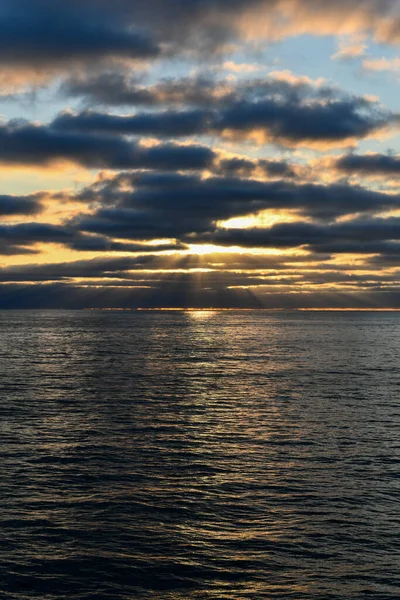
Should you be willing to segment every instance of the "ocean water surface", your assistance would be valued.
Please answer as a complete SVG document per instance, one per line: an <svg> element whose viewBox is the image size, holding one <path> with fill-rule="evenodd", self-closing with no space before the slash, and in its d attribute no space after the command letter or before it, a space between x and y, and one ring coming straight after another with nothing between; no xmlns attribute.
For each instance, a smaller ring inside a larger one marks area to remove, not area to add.
<svg viewBox="0 0 400 600"><path fill-rule="evenodd" d="M259 311L149 312L0 311L0 598L7 600L98 600L297 599L301 600L400 599L400 313L287 313Z"/></svg>

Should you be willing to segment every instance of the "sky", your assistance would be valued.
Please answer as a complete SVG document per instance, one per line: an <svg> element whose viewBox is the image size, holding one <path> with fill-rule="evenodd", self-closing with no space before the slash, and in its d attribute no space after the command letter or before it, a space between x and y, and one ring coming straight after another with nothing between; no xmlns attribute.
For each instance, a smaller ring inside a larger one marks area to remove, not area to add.
<svg viewBox="0 0 400 600"><path fill-rule="evenodd" d="M400 0L112 0L1 0L0 11L0 308L182 308L365 309L400 308L400 115L398 102L400 81Z"/></svg>

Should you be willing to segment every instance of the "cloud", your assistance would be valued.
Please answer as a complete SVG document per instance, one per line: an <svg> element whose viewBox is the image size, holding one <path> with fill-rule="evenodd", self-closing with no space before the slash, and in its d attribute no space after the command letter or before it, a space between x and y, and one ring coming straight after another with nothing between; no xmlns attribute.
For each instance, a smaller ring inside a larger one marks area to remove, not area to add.
<svg viewBox="0 0 400 600"><path fill-rule="evenodd" d="M90 215L78 216L72 224L82 231L113 237L135 240L158 238L176 238L186 242L201 240L218 242L218 222L241 216L256 214L265 209L288 210L315 220L331 222L343 215L380 213L400 206L400 197L345 184L318 185L293 182L289 180L263 181L230 177L214 177L202 178L197 175L139 173L126 173L97 182L78 195L80 202L97 203L102 206ZM233 232L229 231L220 235L233 237ZM245 239L247 229L242 231L240 240ZM257 230L257 236L262 236L262 230Z"/></svg>
<svg viewBox="0 0 400 600"><path fill-rule="evenodd" d="M261 134L261 139L276 141L291 146L301 145L340 146L353 144L355 140L367 137L390 124L392 118L382 112L365 99L359 98L352 98L311 104L295 103L279 104L270 99L254 103L242 102L232 106L219 115L216 124L216 129L223 133L228 132L250 134L254 132Z"/></svg>
<svg viewBox="0 0 400 600"><path fill-rule="evenodd" d="M251 280L264 274L266 269L272 269L272 274L280 270L284 270L293 275L293 265L304 263L311 269L310 263L317 259L322 260L327 257L321 255L283 256L259 255L254 256L229 252L221 254L215 254L211 252L200 257L192 254L175 254L172 259L170 255L155 254L150 251L134 256L99 257L65 262L60 262L9 266L0 268L0 278L1 282L34 281L47 281L65 279L84 279L88 283L100 279L117 279L135 282L152 282L156 284L165 277L162 273L169 272L168 278L184 274L191 276L190 270L200 267L209 271L208 275L215 281L223 281L228 284L232 281L245 281L239 278L231 279L238 274L233 271L240 270L243 278L249 276ZM221 270L221 264L226 270Z"/></svg>
<svg viewBox="0 0 400 600"><path fill-rule="evenodd" d="M331 57L335 60L343 60L341 61L351 60L364 57L368 46L366 42L366 38L365 35L354 35L352 36L346 36L339 39L339 46L338 51Z"/></svg>
<svg viewBox="0 0 400 600"><path fill-rule="evenodd" d="M58 130L50 126L38 125L23 121L17 122L11 121L0 126L0 163L23 165L37 165L50 164L62 161L69 161L88 168L103 169L149 168L164 169L205 169L212 161L215 154L209 148L194 145L190 146L182 146L171 143L146 147L120 137L73 131Z"/></svg>
<svg viewBox="0 0 400 600"><path fill-rule="evenodd" d="M124 52L129 56L137 45L136 37L129 32L136 30L150 32L156 40L174 50L178 47L209 51L230 40L243 36L253 39L274 39L297 33L307 33L322 35L342 33L351 34L362 31L371 31L382 41L396 41L399 13L396 0L332 0L328 5L317 0L294 0L289 3L282 0L211 0L205 4L203 0L187 0L184 4L179 0L148 0L144 2L133 2L129 0L74 0L57 4L56 9L52 0L3 0L2 21L9 26L10 34L20 40L23 33L29 42L25 51L28 56L30 40L42 40L42 46L56 54L64 55L60 48L69 47L71 27L79 33L75 45L84 49L100 46L99 38L104 35L103 52ZM60 15L60 25L55 22L55 14ZM60 38L56 45L56 37Z"/></svg>
<svg viewBox="0 0 400 600"><path fill-rule="evenodd" d="M380 306L397 306L400 288L399 284L400 272L382 274L370 272L372 267L390 265L390 258L385 262L373 256L367 265L352 273L352 267L345 264L337 265L328 260L329 256L316 253L293 255L210 254L203 257L187 254L168 256L148 253L148 255L108 257L68 262L9 266L0 270L0 308L72 308L199 307L203 306L257 308L336 308L371 306L380 300ZM298 239L312 231L307 224L294 224ZM269 234L275 237L289 231L285 228L269 228ZM322 239L324 232L314 227L313 239ZM376 242L375 247L389 248L396 243ZM253 230L242 234L249 237L257 232ZM201 279L195 270L202 266ZM399 242L395 251L398 257L400 246ZM345 237L349 234L341 232L340 237ZM353 226L362 226L361 222Z"/></svg>
<svg viewBox="0 0 400 600"><path fill-rule="evenodd" d="M379 59L367 59L363 61L363 68L368 71L373 71L380 72L378 71L400 72L400 59L398 58L389 59L385 58Z"/></svg>
<svg viewBox="0 0 400 600"><path fill-rule="evenodd" d="M375 153L374 153L360 155L356 154L350 154L342 156L336 161L335 165L337 169L344 171L350 174L356 173L365 176L388 175L396 175L400 174L400 156L396 155L391 155Z"/></svg>
<svg viewBox="0 0 400 600"><path fill-rule="evenodd" d="M298 183L284 180L272 181L262 181L251 179L240 179L233 177L211 177L204 179L196 175L144 173L138 172L131 174L126 173L94 186L94 197L101 202L103 197L107 203L137 209L154 207L164 209L185 209L189 213L211 207L214 212L225 211L247 211L247 214L263 209L295 209L309 216L329 219L359 212L381 212L389 207L393 208L399 206L400 196L369 190L360 186L353 186L346 184L323 185ZM190 204L184 204L186 197L192 198ZM271 164L267 161L267 168L271 168Z"/></svg>
<svg viewBox="0 0 400 600"><path fill-rule="evenodd" d="M109 106L134 105L156 106L162 104L181 104L191 103L191 99L196 104L209 102L208 92L214 88L213 81L197 80L190 78L176 82L174 80L166 81L150 86L144 86L139 78L115 70L106 72L83 74L76 74L69 77L62 82L59 89L60 97L82 97L90 104L96 103Z"/></svg>
<svg viewBox="0 0 400 600"><path fill-rule="evenodd" d="M0 240L0 256L28 255L39 254L39 251L33 248L25 247L9 241L4 242L3 240Z"/></svg>
<svg viewBox="0 0 400 600"><path fill-rule="evenodd" d="M371 219L367 218L343 222L323 225L301 221L290 223L280 223L268 228L238 229L220 229L202 234L197 236L197 242L220 244L230 246L273 248L295 248L305 246L314 252L331 254L352 253L372 254L386 251L386 242L400 242L400 219L396 218L380 219ZM381 242L385 243L382 247Z"/></svg>
<svg viewBox="0 0 400 600"><path fill-rule="evenodd" d="M20 284L8 284L0 286L0 309L31 309L40 308L55 309L116 308L163 308L167 307L192 308L200 307L233 308L305 309L322 308L337 309L400 308L400 289L384 290L350 291L345 293L335 290L321 291L315 290L313 294L300 290L289 293L267 289L263 294L260 290L256 295L245 289L196 289L194 281L191 289L187 283L181 285L172 283L155 289L108 287L91 287L60 283L34 285Z"/></svg>
<svg viewBox="0 0 400 600"><path fill-rule="evenodd" d="M144 244L113 240L105 236L93 235L87 235L79 231L72 225L56 225L48 223L34 222L12 224L0 224L0 254L36 253L35 249L30 247L39 244L60 244L73 250L91 252L124 252L144 254L167 251L182 250L186 248L185 244L179 242L149 243Z"/></svg>
<svg viewBox="0 0 400 600"><path fill-rule="evenodd" d="M43 208L41 202L42 198L42 194L35 194L24 196L6 195L0 195L0 216L29 215L33 215L39 213Z"/></svg>
<svg viewBox="0 0 400 600"><path fill-rule="evenodd" d="M158 45L141 29L135 28L133 23L123 23L118 12L104 11L94 3L82 1L79 6L76 2L60 2L56 4L43 0L4 0L0 13L0 61L3 65L16 67L21 66L25 68L29 66L35 70L87 60L121 57L126 58L153 58L159 54Z"/></svg>
<svg viewBox="0 0 400 600"><path fill-rule="evenodd" d="M97 132L112 134L139 135L149 135L163 138L178 137L190 137L201 134L208 133L210 129L212 114L201 110L190 110L188 111L169 111L161 113L146 113L130 116L104 114L88 111L77 115L67 112L60 115L53 121L52 126L55 130Z"/></svg>
<svg viewBox="0 0 400 600"><path fill-rule="evenodd" d="M282 178L286 177L290 178L295 177L295 171L290 163L285 161L261 159L259 160L251 160L244 157L234 157L230 158L223 158L215 165L214 170L218 175L222 175L228 177L236 176L241 177L249 177L257 175Z"/></svg>
<svg viewBox="0 0 400 600"><path fill-rule="evenodd" d="M371 35L379 42L398 44L400 18L397 0L332 0L329 4L315 0L211 0L206 3L202 0L148 0L142 3L129 0L72 0L54 3L50 0L2 0L0 15L0 63L5 71L20 80L22 73L29 84L53 78L72 70L92 72L95 68L115 67L116 62L126 64L136 60L156 60L161 57L204 57L223 52L239 41L268 42L290 36L306 34L317 35Z"/></svg>
<svg viewBox="0 0 400 600"><path fill-rule="evenodd" d="M29 223L7 224L0 224L0 239L2 243L6 242L26 246L40 242L58 242L62 243L67 240L75 236L75 232L67 227L50 224L37 222L27 222Z"/></svg>
<svg viewBox="0 0 400 600"><path fill-rule="evenodd" d="M189 296L195 301L197 293L201 294L210 290L215 294L229 290L251 288L261 293L289 289L300 291L313 288L316 293L319 286L334 285L361 288L383 287L399 283L400 273L382 275L372 274L367 271L360 273L352 273L338 269L330 271L312 271L294 272L289 269L281 271L264 272L260 271L246 272L203 270L200 282L196 270L183 270L176 272L166 270L159 272L138 268L129 271L121 270L113 270L112 265L91 265L94 269L89 277L80 275L87 272L84 262L80 261L80 269L76 263L70 263L70 268L63 271L65 265L61 265L62 277L56 269L50 270L37 265L23 270L18 266L0 272L0 283L16 284L22 282L30 283L41 282L61 282L69 284L72 288L76 285L106 290L112 288L126 289L127 291L148 290L147 294L159 294L163 301L171 292L180 294L182 299ZM66 273L81 273L77 276L69 277ZM196 294L192 294L195 288ZM91 266L87 263L86 268Z"/></svg>
<svg viewBox="0 0 400 600"><path fill-rule="evenodd" d="M107 21L112 24L117 23L128 29L133 25L153 32L157 39L165 43L189 45L202 49L206 46L216 46L219 40L233 39L239 35L246 35L253 38L260 37L279 37L283 35L306 32L321 35L341 32L348 33L369 30L374 31L380 40L396 40L399 12L396 0L333 0L327 5L317 0L295 0L289 3L282 0L212 0L206 3L201 0L187 0L184 5L180 0L148 0L144 3L133 2L129 0L115 0L112 4L107 0L71 0L64 8L66 17L84 20ZM42 14L54 5L48 0L17 0L12 3L8 0L7 7L30 7L33 13Z"/></svg>
<svg viewBox="0 0 400 600"><path fill-rule="evenodd" d="M177 242L151 244L135 243L116 241L106 237L91 235L87 235L77 234L75 238L71 241L64 244L74 250L84 251L111 252L119 252L140 253L140 254L169 251L183 250L187 248L185 244Z"/></svg>
<svg viewBox="0 0 400 600"><path fill-rule="evenodd" d="M37 252L33 246L39 242L62 242L70 238L74 234L66 228L45 223L20 223L16 224L0 224L0 254L6 255L21 254L33 254Z"/></svg>
<svg viewBox="0 0 400 600"><path fill-rule="evenodd" d="M344 146L354 144L357 140L368 137L398 122L398 118L380 108L376 103L361 97L305 102L297 98L288 98L283 100L271 97L254 101L248 100L232 101L228 106L217 109L170 110L153 113L148 112L125 116L100 113L91 110L76 114L69 112L62 113L50 124L53 129L63 131L93 132L104 134L148 135L162 138L213 135L254 138L258 138L262 142L271 141L290 146Z"/></svg>
<svg viewBox="0 0 400 600"><path fill-rule="evenodd" d="M322 79L314 81L306 77L295 76L289 71L274 71L267 77L233 83L218 79L195 77L168 79L147 86L123 73L101 73L87 77L70 78L60 87L64 94L81 97L91 103L145 106L153 110L127 115L116 115L87 110L77 114L66 112L60 114L52 123L52 127L66 130L89 131L105 133L155 136L161 138L202 136L206 135L255 139L263 143L269 141L289 146L343 146L354 145L357 140L369 137L398 124L398 117L381 107L375 99L345 94L342 90L329 85Z"/></svg>
<svg viewBox="0 0 400 600"><path fill-rule="evenodd" d="M360 305L381 301L391 306L399 302L400 219L393 216L400 208L400 194L382 192L388 182L372 181L370 189L354 183L354 176L398 176L400 158L393 154L350 154L320 157L300 149L353 148L360 141L395 132L400 118L370 96L348 94L322 77L314 80L282 69L261 77L260 61L269 42L300 34L340 36L337 59L363 58L370 40L396 44L400 41L400 12L398 0L214 0L112 0L4 0L0 4L0 87L6 115L15 101L32 114L29 98L43 98L39 115L59 110L59 101L74 107L58 114L48 123L11 120L0 122L0 166L10 172L7 184L15 193L0 195L0 253L5 256L38 254L37 264L10 266L0 271L0 307L252 306L293 307ZM27 193L35 184L33 179L20 180L20 167L36 173L65 168L65 164L94 181L81 191L65 171L54 186L63 191ZM364 60L364 69L398 71L398 59ZM54 249L54 257L98 255L95 260L44 263ZM280 159L282 149L296 149L289 160ZM342 298L356 289L360 293Z"/></svg>
<svg viewBox="0 0 400 600"><path fill-rule="evenodd" d="M155 268L154 253L186 250L185 244L215 244L226 247L292 249L304 248L318 256L349 254L379 254L392 256L400 239L400 219L371 217L400 206L400 197L346 184L319 185L302 183L296 180L263 181L240 178L227 174L233 170L249 169L253 162L221 160L225 175L204 178L199 175L171 172L143 171L125 172L98 178L95 183L70 199L93 206L92 213L79 215L60 225L44 223L23 223L0 226L0 252L7 254L34 253L38 244L59 244L76 251L135 253L149 256L149 269ZM219 223L230 218L255 214L266 209L292 211L294 221L247 229L224 229ZM271 167L286 173L287 164L261 160L254 163L267 169ZM66 277L66 268L52 265L55 276ZM44 196L39 193L22 200L38 202ZM161 244L140 242L166 238L172 241ZM78 271L74 271L76 277L91 277L89 272ZM346 215L354 218L343 221L336 219Z"/></svg>
<svg viewBox="0 0 400 600"><path fill-rule="evenodd" d="M308 97L324 99L334 96L339 91L327 85L323 80L315 82L307 77L297 77L288 71L273 71L267 77L236 81L235 83L208 75L200 75L177 78L164 78L152 84L146 84L144 75L132 75L130 71L114 71L105 71L90 73L75 73L63 80L59 88L59 96L64 97L75 97L82 98L92 105L94 103L114 106L125 105L164 106L219 107L229 106L231 103L246 99L258 100L268 96L273 96L283 102Z"/></svg>
<svg viewBox="0 0 400 600"><path fill-rule="evenodd" d="M261 70L266 68L259 64L247 63L237 63L233 61L227 61L223 63L222 68L227 71L240 74L245 73L254 73Z"/></svg>

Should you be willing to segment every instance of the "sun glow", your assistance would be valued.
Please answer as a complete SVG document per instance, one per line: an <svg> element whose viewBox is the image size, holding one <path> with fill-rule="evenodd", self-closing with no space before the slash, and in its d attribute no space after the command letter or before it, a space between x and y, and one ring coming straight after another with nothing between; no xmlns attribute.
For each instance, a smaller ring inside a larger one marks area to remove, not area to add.
<svg viewBox="0 0 400 600"><path fill-rule="evenodd" d="M236 229L259 228L271 227L275 224L285 222L285 223L297 221L298 217L296 213L285 210L280 211L272 210L265 210L256 214L239 217L235 217L218 223L219 227L227 229Z"/></svg>
<svg viewBox="0 0 400 600"><path fill-rule="evenodd" d="M231 249L224 247L218 246L210 244L189 244L189 253L201 256L203 255L219 253L227 253Z"/></svg>

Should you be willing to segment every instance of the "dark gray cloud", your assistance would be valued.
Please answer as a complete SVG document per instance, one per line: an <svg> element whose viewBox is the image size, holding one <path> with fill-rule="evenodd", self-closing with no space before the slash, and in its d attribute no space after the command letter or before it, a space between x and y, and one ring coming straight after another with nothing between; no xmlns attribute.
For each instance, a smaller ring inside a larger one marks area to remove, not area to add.
<svg viewBox="0 0 400 600"><path fill-rule="evenodd" d="M280 223L268 228L226 229L220 229L197 236L197 241L231 246L236 245L247 247L278 248L293 248L306 246L315 252L338 254L343 253L370 253L384 251L386 245L381 245L381 242L394 241L400 241L400 218L378 218L372 219L368 218L323 225L301 221L289 223Z"/></svg>
<svg viewBox="0 0 400 600"><path fill-rule="evenodd" d="M130 239L175 238L188 241L200 234L218 237L216 222L239 216L243 216L266 209L287 209L323 221L332 221L339 216L357 213L376 213L399 206L400 196L371 191L360 187L341 184L334 184L327 186L311 184L299 184L283 180L263 182L256 180L222 177L211 177L204 179L194 175L160 174L154 173L122 174L113 179L99 182L78 196L81 201L102 203L103 207L90 216L77 217L73 225L84 231L109 236Z"/></svg>
<svg viewBox="0 0 400 600"><path fill-rule="evenodd" d="M305 32L314 34L321 31L333 34L345 29L348 21L352 30L374 31L382 41L399 42L399 12L396 0L333 0L327 5L319 0L295 0L289 4L280 0L190 0L183 3L179 0L150 0L144 1L120 0L62 0L56 3L51 0L2 0L0 15L0 62L4 65L29 67L36 71L73 64L84 64L92 66L93 62L118 59L147 58L176 55L210 54L224 49L226 43L242 37L267 40ZM253 14L253 24L246 28L245 24ZM282 20L282 10L286 16Z"/></svg>
<svg viewBox="0 0 400 600"><path fill-rule="evenodd" d="M246 99L232 102L228 105L217 109L168 110L155 113L141 113L125 116L86 111L79 114L67 112L60 115L53 121L52 128L64 131L92 132L114 134L154 135L161 138L170 137L185 137L199 135L220 135L235 134L241 136L249 136L255 133L262 132L266 138L284 144L294 145L312 143L327 143L339 145L348 140L361 139L390 124L397 121L397 117L383 110L375 103L360 97L354 97L307 102L296 96L283 99L273 97L255 100Z"/></svg>
<svg viewBox="0 0 400 600"><path fill-rule="evenodd" d="M276 177L282 178L286 177L290 178L295 177L295 172L291 164L285 161L260 159L262 160L252 160L240 157L234 157L236 158L225 159L221 160L215 169L216 173L228 177L236 176L241 177L250 177L258 172L259 172L271 178Z"/></svg>
<svg viewBox="0 0 400 600"><path fill-rule="evenodd" d="M151 107L167 105L180 106L199 106L206 107L230 101L238 93L226 84L219 84L211 77L189 77L178 79L165 79L152 85L145 85L143 76L133 76L122 71L113 70L97 73L74 74L65 79L60 86L59 91L60 97L77 97L92 105L97 104L109 106L133 105Z"/></svg>
<svg viewBox="0 0 400 600"><path fill-rule="evenodd" d="M29 242L44 241L49 238L52 241L61 241L72 236L72 231L65 227L46 223L35 223L23 223L6 225L1 223L0 228L0 239L8 239L14 241L19 241L21 240Z"/></svg>
<svg viewBox="0 0 400 600"><path fill-rule="evenodd" d="M0 12L0 63L7 66L31 67L36 70L53 66L60 66L73 62L90 61L94 59L115 58L155 58L160 52L158 44L152 40L145 30L135 27L133 23L123 23L117 13L101 10L93 4L82 2L80 6L72 2L48 2L44 0L3 0Z"/></svg>
<svg viewBox="0 0 400 600"><path fill-rule="evenodd" d="M140 257L97 258L90 260L83 260L61 263L54 263L27 265L22 265L6 267L1 269L0 274L2 281L23 281L50 280L74 278L101 277L109 276L118 272L133 269L138 266L144 265L152 260L152 257Z"/></svg>
<svg viewBox="0 0 400 600"><path fill-rule="evenodd" d="M389 274L372 273L368 268L356 274L349 271L349 266L343 264L339 266L320 255L313 254L292 256L282 256L239 254L230 252L223 256L211 253L200 257L192 254L177 254L170 256L155 254L140 255L130 257L100 258L62 263L19 265L0 268L0 282L5 283L48 281L72 281L78 277L82 286L135 286L152 288L165 292L169 287L180 288L215 289L237 287L286 287L340 283L352 285L378 285L391 284L400 279L400 269ZM194 269L202 267L201 279ZM303 263L305 270L298 268Z"/></svg>
<svg viewBox="0 0 400 600"><path fill-rule="evenodd" d="M358 173L364 175L396 175L400 174L400 157L396 155L382 154L374 153L376 154L363 154L365 155L351 154L340 157L336 163L337 168L350 174L353 173Z"/></svg>
<svg viewBox="0 0 400 600"><path fill-rule="evenodd" d="M23 165L47 165L61 161L70 161L88 168L99 169L151 169L171 171L192 170L211 170L222 175L231 175L248 176L257 172L269 177L293 177L295 173L292 166L284 161L237 158L220 160L221 155L208 146L193 143L189 145L171 142L147 146L128 139L121 135L111 135L97 133L90 131L91 127L78 131L62 125L63 119L68 119L68 115L63 115L50 125L38 125L22 120L0 124L0 163ZM33 196L24 200L15 200L15 206L37 202ZM177 184L181 176L177 175L169 179ZM164 176L163 183L168 180Z"/></svg>
<svg viewBox="0 0 400 600"><path fill-rule="evenodd" d="M290 79L277 75L232 82L210 75L199 75L177 78L165 78L152 84L146 84L145 75L133 75L129 72L119 71L110 71L72 74L61 83L59 90L61 97L78 97L91 104L102 104L108 106L132 105L154 107L167 106L175 108L180 107L224 108L244 100L256 102L271 96L282 103L288 102L299 103L304 99L325 100L333 99L340 95L345 95L338 88L323 84L316 85L310 80L294 77Z"/></svg>
<svg viewBox="0 0 400 600"><path fill-rule="evenodd" d="M59 131L49 126L36 125L23 121L11 121L5 124L0 125L0 162L11 164L43 165L58 161L71 161L89 168L104 168L115 169L138 168L150 168L171 170L180 169L203 169L208 167L214 159L214 153L211 149L201 146L182 146L171 143L149 147L145 147L120 137L69 131Z"/></svg>
<svg viewBox="0 0 400 600"><path fill-rule="evenodd" d="M41 200L43 195L39 194L35 194L23 196L8 195L0 195L0 216L27 215L31 215L39 213L42 209Z"/></svg>
<svg viewBox="0 0 400 600"><path fill-rule="evenodd" d="M150 135L163 138L192 136L210 132L212 120L212 114L199 110L192 110L179 112L171 111L160 113L149 113L127 116L104 114L88 111L77 115L67 112L60 115L50 125L56 130L66 131L97 132L112 134L139 135Z"/></svg>
<svg viewBox="0 0 400 600"><path fill-rule="evenodd" d="M39 243L58 243L72 246L80 240L86 238L81 233L77 232L72 228L45 223L35 222L26 222L28 223L8 224L0 224L0 254L6 255L19 254L29 254L36 253L34 246Z"/></svg>
<svg viewBox="0 0 400 600"><path fill-rule="evenodd" d="M273 139L291 142L295 144L306 141L325 142L335 142L352 138L363 138L391 122L391 117L380 112L375 105L361 98L351 98L346 100L334 100L310 105L293 103L280 104L269 99L257 102L243 102L230 106L227 110L220 114L216 122L216 130L223 132L228 131L250 133L254 131L262 130Z"/></svg>
<svg viewBox="0 0 400 600"><path fill-rule="evenodd" d="M354 292L316 291L312 294L299 291L288 294L280 291L273 292L269 289L264 292L252 293L248 290L222 288L215 290L210 290L191 288L177 284L168 286L161 293L159 288L152 290L137 288L79 286L60 282L60 283L34 285L22 284L8 284L0 285L0 309L27 309L44 308L55 309L116 308L144 308L187 307L244 308L299 309L303 308L360 309L383 307L390 308L400 308L400 290L395 288L391 290L373 290Z"/></svg>
<svg viewBox="0 0 400 600"><path fill-rule="evenodd" d="M341 29L345 31L347 25L353 30L357 28L377 31L380 39L396 41L398 37L399 21L400 17L397 0L332 0L328 5L317 0L295 0L289 4L280 0L200 0L188 0L184 3L179 0L148 0L144 2L133 2L129 0L116 0L112 6L113 14L119 14L125 19L131 19L150 27L166 40L173 40L180 44L188 43L192 47L213 47L240 35L242 18L254 14L255 18L252 29L253 36L257 36L257 24L261 25L258 37L275 37L284 32L293 33L307 31L314 34L324 30L336 34ZM109 7L109 0L84 0L83 5ZM379 25L384 19L386 27L381 32ZM79 0L73 0L72 5L79 4Z"/></svg>
<svg viewBox="0 0 400 600"><path fill-rule="evenodd" d="M20 223L18 224L0 224L0 255L27 254L34 254L37 252L32 246L39 242L65 241L71 234L67 229L62 227L43 223Z"/></svg>
<svg viewBox="0 0 400 600"><path fill-rule="evenodd" d="M216 280L223 281L227 284L232 281L231 276L238 269L251 272L250 279L256 281L257 271L268 269L277 270L288 270L293 276L293 264L315 262L316 258L329 260L327 256L309 254L301 257L294 256L289 259L279 256L254 256L228 252L224 255L211 253L200 257L192 254L175 254L172 258L168 255L156 254L150 252L134 256L98 257L92 259L87 259L65 262L7 266L0 269L0 281L5 282L26 281L33 282L37 280L44 281L79 278L87 280L94 278L155 282L180 276L175 270L187 271L201 267L211 270L209 276ZM197 274L186 273L191 277ZM245 279L236 279L235 281L245 281ZM168 274L159 273L160 270ZM242 277L247 277L245 272Z"/></svg>
<svg viewBox="0 0 400 600"><path fill-rule="evenodd" d="M187 254L174 257L150 254L131 257L100 258L61 263L8 266L0 270L0 308L83 308L188 307L206 306L249 308L359 308L373 305L398 307L400 269L390 274L373 273L366 268L358 273L352 273L349 265L335 265L321 255L273 256L261 256L229 253L225 255L209 255L203 257ZM200 266L209 268L201 274L189 270ZM329 291L319 292L320 285L333 286ZM338 285L342 286L339 293L334 287ZM369 269L376 267L371 262ZM73 283L78 278L79 284Z"/></svg>
<svg viewBox="0 0 400 600"><path fill-rule="evenodd" d="M303 245L318 253L335 254L347 252L372 253L371 243L380 243L399 239L399 223L397 219L372 218L367 216L399 207L400 197L345 184L320 185L296 183L289 180L262 181L232 177L210 177L203 179L199 175L146 171L122 172L111 179L101 179L72 199L101 205L90 215L79 215L65 225L52 225L44 223L26 223L0 226L0 239L4 254L32 251L37 243L57 243L73 249L83 251L148 253L153 251L182 249L185 243L214 243L227 246L296 248ZM269 229L264 228L235 230L218 228L217 223L230 218L256 213L266 209L295 211L299 219L303 216L311 217L315 222L280 223ZM143 246L138 242L159 239L180 240L161 246ZM365 217L344 222L334 222L339 216L365 214ZM249 166L240 164L241 169Z"/></svg>
<svg viewBox="0 0 400 600"><path fill-rule="evenodd" d="M17 243L9 241L9 240L3 241L5 240L0 240L0 256L28 255L38 254L39 252L33 248L27 247L22 245L18 245Z"/></svg>
<svg viewBox="0 0 400 600"><path fill-rule="evenodd" d="M185 244L178 242L170 242L159 244L148 243L144 244L112 240L106 236L84 234L72 226L56 225L37 222L9 224L0 224L0 254L14 254L35 252L30 246L40 243L52 243L61 244L71 249L80 251L115 252L149 253L185 249Z"/></svg>

